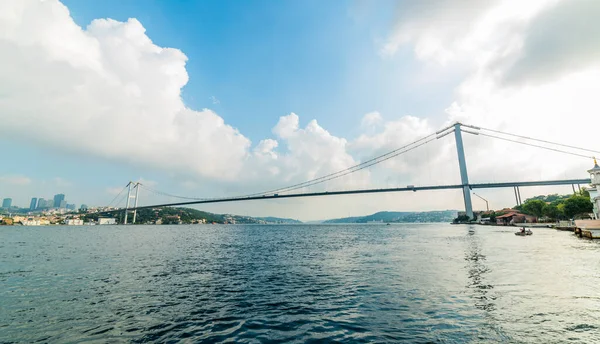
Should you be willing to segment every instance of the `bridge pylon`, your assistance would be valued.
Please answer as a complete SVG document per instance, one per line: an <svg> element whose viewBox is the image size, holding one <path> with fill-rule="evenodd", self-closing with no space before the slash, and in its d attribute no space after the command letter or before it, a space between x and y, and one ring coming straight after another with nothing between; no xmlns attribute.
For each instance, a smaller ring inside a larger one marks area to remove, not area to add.
<svg viewBox="0 0 600 344"><path fill-rule="evenodd" d="M474 218L473 210L472 206L471 193L469 182L465 156L464 151L464 147L462 138L461 123L457 122L454 126L454 129L456 145L462 185L463 187L463 194L465 206L466 215L470 218Z"/></svg>
<svg viewBox="0 0 600 344"><path fill-rule="evenodd" d="M137 212L138 199L139 193L139 188L140 184L138 181L137 183L130 181L127 186L128 188L127 200L125 209L124 224L126 225L127 223L130 204L131 197L135 199L134 205L133 216L133 224L135 224ZM135 195L133 196L131 195L132 187L132 185L135 190Z"/></svg>

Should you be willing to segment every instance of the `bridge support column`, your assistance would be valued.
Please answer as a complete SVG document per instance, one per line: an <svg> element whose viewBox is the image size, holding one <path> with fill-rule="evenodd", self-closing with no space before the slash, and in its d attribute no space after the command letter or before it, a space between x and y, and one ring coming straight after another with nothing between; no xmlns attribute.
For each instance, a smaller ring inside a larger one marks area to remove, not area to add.
<svg viewBox="0 0 600 344"><path fill-rule="evenodd" d="M466 164L466 158L465 160L463 141L462 142L461 124L456 122L454 131L455 133L455 137L458 156L459 165L461 177L461 181L463 186L463 194L465 206L466 215L470 218L474 218L472 206L471 194L470 189Z"/></svg>
<svg viewBox="0 0 600 344"><path fill-rule="evenodd" d="M128 192L126 204L125 211L124 222L125 226L127 223L128 215L128 211L130 202L131 190L131 183L130 181L127 187L128 187Z"/></svg>
<svg viewBox="0 0 600 344"><path fill-rule="evenodd" d="M139 187L140 183L138 181L135 186L136 191L135 194L134 210L133 217L133 223L134 225L136 221L137 209L138 203Z"/></svg>

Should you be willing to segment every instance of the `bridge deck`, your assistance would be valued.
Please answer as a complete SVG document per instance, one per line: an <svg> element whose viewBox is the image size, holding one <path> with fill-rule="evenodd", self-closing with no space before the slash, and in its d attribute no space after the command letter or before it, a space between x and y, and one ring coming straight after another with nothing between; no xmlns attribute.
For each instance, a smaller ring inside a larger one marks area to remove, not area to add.
<svg viewBox="0 0 600 344"><path fill-rule="evenodd" d="M458 183L454 185L420 186L399 188L368 189L356 190L336 191L305 193L283 194L275 194L247 197L237 197L199 200L160 204L145 206L139 206L136 208L129 208L129 210L144 209L171 206L178 206L200 204L217 203L243 201L272 199L327 196L376 193L418 191L437 190L460 189L464 186ZM586 179L553 180L545 181L514 182L492 183L486 183L468 184L471 189L499 188L510 187L548 186L559 185L590 184L590 178Z"/></svg>

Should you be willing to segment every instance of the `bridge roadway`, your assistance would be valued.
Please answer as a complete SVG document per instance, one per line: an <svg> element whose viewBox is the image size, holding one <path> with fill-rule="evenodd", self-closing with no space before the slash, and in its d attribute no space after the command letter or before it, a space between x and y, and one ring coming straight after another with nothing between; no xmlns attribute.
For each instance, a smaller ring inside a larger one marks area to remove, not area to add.
<svg viewBox="0 0 600 344"><path fill-rule="evenodd" d="M359 194L378 193L415 191L459 189L463 188L462 184L455 185L421 186L398 188L367 189L357 190L316 192L310 193L278 194L274 194L246 197L235 197L229 198L209 199L170 203L161 204L128 208L131 211L141 209L156 208L160 207L215 203L243 201L273 199L326 196ZM582 179L554 180L542 181L518 182L487 183L469 184L470 189L478 189L516 187L542 186L563 185L590 184L591 179ZM121 211L125 208L118 209L120 210L100 212L102 213Z"/></svg>

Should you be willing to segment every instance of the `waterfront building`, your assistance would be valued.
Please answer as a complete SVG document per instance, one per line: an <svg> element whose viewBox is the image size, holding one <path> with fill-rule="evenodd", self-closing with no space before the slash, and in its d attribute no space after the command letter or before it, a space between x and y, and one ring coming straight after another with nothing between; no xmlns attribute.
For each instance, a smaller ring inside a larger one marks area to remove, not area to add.
<svg viewBox="0 0 600 344"><path fill-rule="evenodd" d="M596 159L594 159L594 167L587 171L590 175L591 179L591 189L587 189L590 194L590 198L594 206L593 211L594 215L594 219L600 220L600 167L597 163Z"/></svg>
<svg viewBox="0 0 600 344"><path fill-rule="evenodd" d="M116 223L116 219L114 218L98 218L98 224L101 225L115 225Z"/></svg>
<svg viewBox="0 0 600 344"><path fill-rule="evenodd" d="M575 222L576 226L584 236L595 239L600 239L600 167L597 163L596 159L594 159L594 167L586 172L590 173L591 184L590 182L591 188L587 190L590 195L590 199L593 204L593 220L576 220Z"/></svg>
<svg viewBox="0 0 600 344"><path fill-rule="evenodd" d="M34 196L31 200L29 210L32 211L37 209L37 203L38 199L35 197Z"/></svg>
<svg viewBox="0 0 600 344"><path fill-rule="evenodd" d="M4 198L2 204L2 208L8 209L11 208L12 204L12 199L10 198Z"/></svg>
<svg viewBox="0 0 600 344"><path fill-rule="evenodd" d="M30 217L22 220L21 219L21 224L25 226L37 226L41 225L40 220L36 218L32 217Z"/></svg>
<svg viewBox="0 0 600 344"><path fill-rule="evenodd" d="M65 222L66 225L83 225L83 220L81 219L67 219Z"/></svg>
<svg viewBox="0 0 600 344"><path fill-rule="evenodd" d="M17 215L12 217L13 221L15 224L18 223L23 223L21 222L27 219L27 217L18 215Z"/></svg>
<svg viewBox="0 0 600 344"><path fill-rule="evenodd" d="M63 194L56 194L54 197L53 207L56 208L60 208L61 206L61 201L62 203L65 199L65 195ZM66 205L66 202L65 203Z"/></svg>

